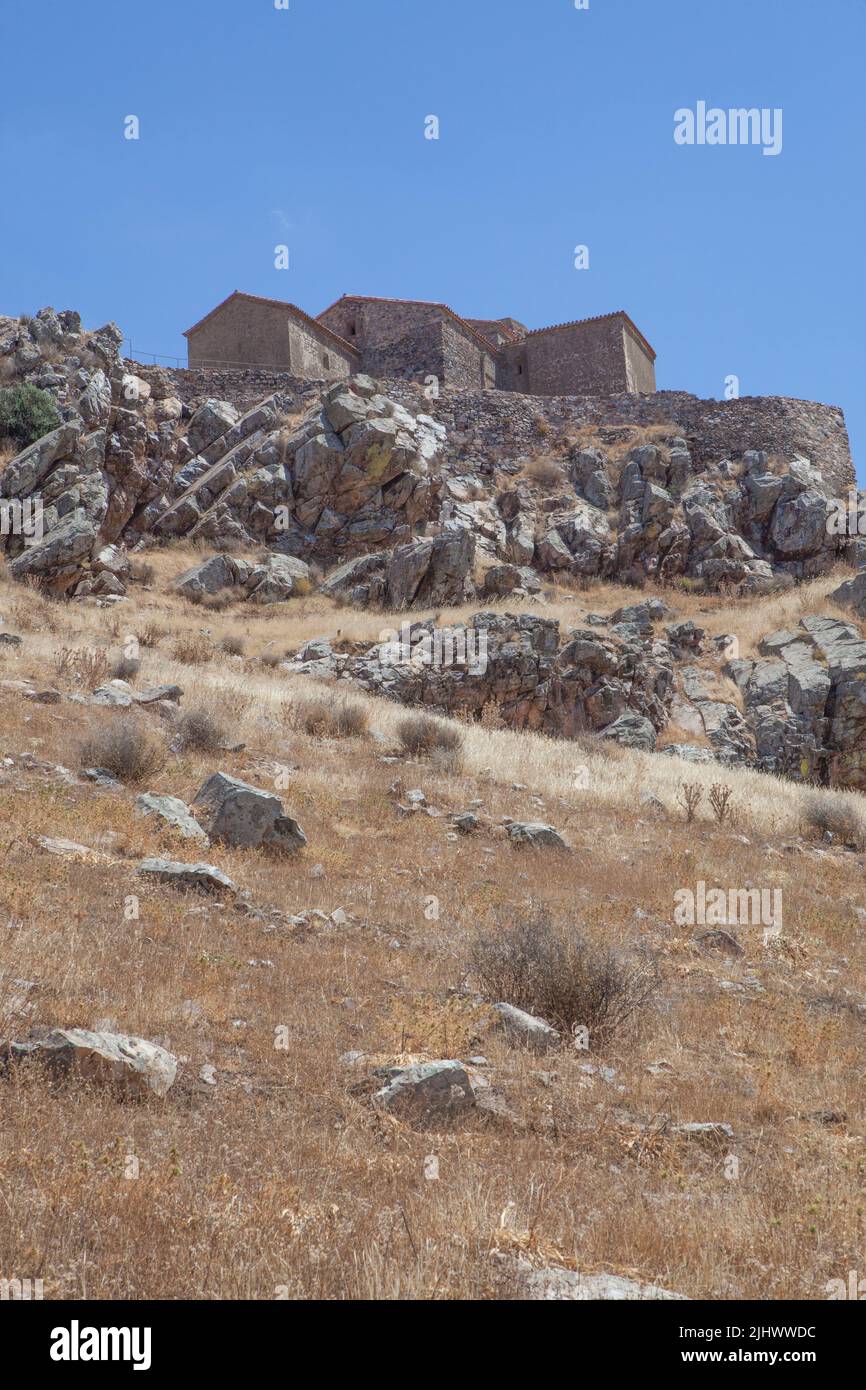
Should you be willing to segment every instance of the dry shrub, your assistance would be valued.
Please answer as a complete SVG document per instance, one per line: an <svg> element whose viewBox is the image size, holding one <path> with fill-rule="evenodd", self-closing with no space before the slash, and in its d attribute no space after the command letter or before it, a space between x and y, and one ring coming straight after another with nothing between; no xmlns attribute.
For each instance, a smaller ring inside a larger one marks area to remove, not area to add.
<svg viewBox="0 0 866 1390"><path fill-rule="evenodd" d="M803 814L807 826L822 833L829 833L836 839L859 850L866 848L866 823L862 814L842 793L823 792L823 794L813 793L807 796L803 805Z"/></svg>
<svg viewBox="0 0 866 1390"><path fill-rule="evenodd" d="M531 481L544 488L553 488L563 486L565 482L565 475L561 465L550 459L542 458L531 461L524 470L525 476Z"/></svg>
<svg viewBox="0 0 866 1390"><path fill-rule="evenodd" d="M368 731L369 719L366 709L358 703L341 696L331 700L321 697L315 697L305 700L290 708L289 719L294 725L313 737L349 738L364 736Z"/></svg>
<svg viewBox="0 0 866 1390"><path fill-rule="evenodd" d="M81 743L79 751L80 767L101 767L124 783L136 785L146 781L159 772L165 762L166 751L163 740L137 717L116 714Z"/></svg>
<svg viewBox="0 0 866 1390"><path fill-rule="evenodd" d="M713 783L710 789L709 796L710 806L717 822L721 825L734 819L734 808L730 801L733 794L733 789L729 784Z"/></svg>
<svg viewBox="0 0 866 1390"><path fill-rule="evenodd" d="M274 669L280 665L282 658L279 653L271 650L266 650L261 653L259 657L259 663L269 669Z"/></svg>
<svg viewBox="0 0 866 1390"><path fill-rule="evenodd" d="M141 667L141 662L140 658L123 655L116 661L111 669L111 678L132 681L139 674Z"/></svg>
<svg viewBox="0 0 866 1390"><path fill-rule="evenodd" d="M576 1028L587 1028L591 1045L605 1042L638 1010L646 1005L659 985L658 972L646 958L631 958L610 948L598 949L574 930L554 926L541 910L528 918L512 921L490 934L478 934L469 951L468 969L489 1001L509 1003L543 1018L569 1037Z"/></svg>
<svg viewBox="0 0 866 1390"><path fill-rule="evenodd" d="M459 755L463 741L462 733L457 729L429 715L415 713L400 721L397 731L401 744L406 752L412 756L432 756L436 754L454 759Z"/></svg>
<svg viewBox="0 0 866 1390"><path fill-rule="evenodd" d="M108 678L112 666L106 652L95 648L72 648L64 646L54 655L54 664L57 675L92 690L99 686Z"/></svg>
<svg viewBox="0 0 866 1390"><path fill-rule="evenodd" d="M172 659L178 662L191 665L204 664L212 660L213 656L213 647L211 642L204 634L194 633L183 633L176 637L171 652Z"/></svg>
<svg viewBox="0 0 866 1390"><path fill-rule="evenodd" d="M130 576L133 582L146 586L150 586L154 583L155 573L154 566L146 562L132 560L130 566Z"/></svg>
<svg viewBox="0 0 866 1390"><path fill-rule="evenodd" d="M217 718L208 710L200 708L186 711L178 722L176 745L180 751L214 752L226 743L226 731Z"/></svg>
<svg viewBox="0 0 866 1390"><path fill-rule="evenodd" d="M234 633L230 633L223 636L221 643L222 650L228 655L243 656L245 649L245 638L240 634Z"/></svg>
<svg viewBox="0 0 866 1390"><path fill-rule="evenodd" d="M162 639L169 635L169 630L162 626L156 623L148 623L141 631L138 635L139 646L150 648L156 648Z"/></svg>
<svg viewBox="0 0 866 1390"><path fill-rule="evenodd" d="M212 594L206 593L199 593L189 596L190 602L208 611L219 612L224 610L237 600L238 596L237 592L232 587L226 587Z"/></svg>

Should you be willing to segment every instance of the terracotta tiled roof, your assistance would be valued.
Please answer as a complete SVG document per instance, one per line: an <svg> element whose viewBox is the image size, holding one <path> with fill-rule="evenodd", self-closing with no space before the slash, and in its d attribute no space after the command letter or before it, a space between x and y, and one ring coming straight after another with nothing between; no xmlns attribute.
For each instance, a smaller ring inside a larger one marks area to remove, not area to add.
<svg viewBox="0 0 866 1390"><path fill-rule="evenodd" d="M360 354L357 348L294 304L290 302L249 294L235 290L190 328L184 332L183 336L188 336L203 325L233 299L238 298L290 311L321 334L327 335L343 350L347 350L360 359Z"/></svg>
<svg viewBox="0 0 866 1390"><path fill-rule="evenodd" d="M343 301L417 305L435 308L443 312L456 322L490 354L496 356L497 348L446 304L440 302L412 299L344 294L316 317L321 318Z"/></svg>
<svg viewBox="0 0 866 1390"><path fill-rule="evenodd" d="M583 324L619 317L623 318L654 361L657 355L655 351L625 311L620 310L609 313L566 322L528 331L527 336L532 336L544 333L562 330Z"/></svg>

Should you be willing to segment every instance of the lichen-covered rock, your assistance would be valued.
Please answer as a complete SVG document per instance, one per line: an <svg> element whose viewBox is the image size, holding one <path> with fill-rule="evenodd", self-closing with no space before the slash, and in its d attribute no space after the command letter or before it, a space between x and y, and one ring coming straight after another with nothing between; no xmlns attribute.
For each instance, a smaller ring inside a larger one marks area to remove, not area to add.
<svg viewBox="0 0 866 1390"><path fill-rule="evenodd" d="M277 796L224 773L217 772L207 779L194 798L193 804L204 823L212 840L243 848L262 847L284 852L295 852L307 843L305 834L297 822L285 814L282 803Z"/></svg>
<svg viewBox="0 0 866 1390"><path fill-rule="evenodd" d="M177 1059L161 1046L140 1038L109 1032L97 1032L79 1028L36 1030L24 1040L0 1043L0 1063L38 1062L47 1067L56 1079L77 1079L89 1084L110 1087L131 1098L140 1098L148 1093L163 1097L174 1083L177 1070Z"/></svg>

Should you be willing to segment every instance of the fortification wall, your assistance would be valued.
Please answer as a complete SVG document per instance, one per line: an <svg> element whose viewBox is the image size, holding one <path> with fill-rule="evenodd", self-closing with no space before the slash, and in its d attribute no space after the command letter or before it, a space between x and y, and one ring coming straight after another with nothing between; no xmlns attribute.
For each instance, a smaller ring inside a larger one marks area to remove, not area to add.
<svg viewBox="0 0 866 1390"><path fill-rule="evenodd" d="M697 464L739 457L748 449L762 449L790 460L799 452L821 469L830 492L841 497L856 483L844 415L840 407L782 397L745 397L732 401L704 400L686 392L666 391L643 395L629 394L537 397L516 392L443 389L438 399L428 400L417 383L382 373L383 390L415 412L425 412L444 423L449 432L449 448L455 455L506 460L533 453L548 445L553 452L569 435L586 425L605 427L663 424L685 437ZM240 371L162 368L129 361L128 367L164 393L174 394L191 406L209 397L229 400L240 409L248 409L275 391L292 399L297 410L318 397L320 387L289 373L260 369Z"/></svg>
<svg viewBox="0 0 866 1390"><path fill-rule="evenodd" d="M568 435L585 426L608 426L665 424L686 438L696 464L740 457L749 449L762 449L790 460L799 452L822 470L830 493L843 496L855 481L844 414L839 407L781 397L747 397L729 401L704 400L685 392L665 391L644 395L630 394L539 397L511 392L475 392L445 391L431 402L406 383L392 382L387 389L410 408L423 409L446 425L452 450L467 457L512 459L549 446L553 453Z"/></svg>
<svg viewBox="0 0 866 1390"><path fill-rule="evenodd" d="M601 320L551 328L529 334L525 340L529 392L536 395L595 394L629 390L622 322L617 318L606 318Z"/></svg>

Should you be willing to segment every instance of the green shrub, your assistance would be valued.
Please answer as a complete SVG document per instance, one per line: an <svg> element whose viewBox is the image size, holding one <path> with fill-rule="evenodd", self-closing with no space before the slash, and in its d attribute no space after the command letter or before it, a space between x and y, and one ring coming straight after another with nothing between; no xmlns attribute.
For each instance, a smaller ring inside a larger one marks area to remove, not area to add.
<svg viewBox="0 0 866 1390"><path fill-rule="evenodd" d="M25 384L0 389L0 438L9 437L23 448L55 429L62 423L53 399L50 394L31 385Z"/></svg>

